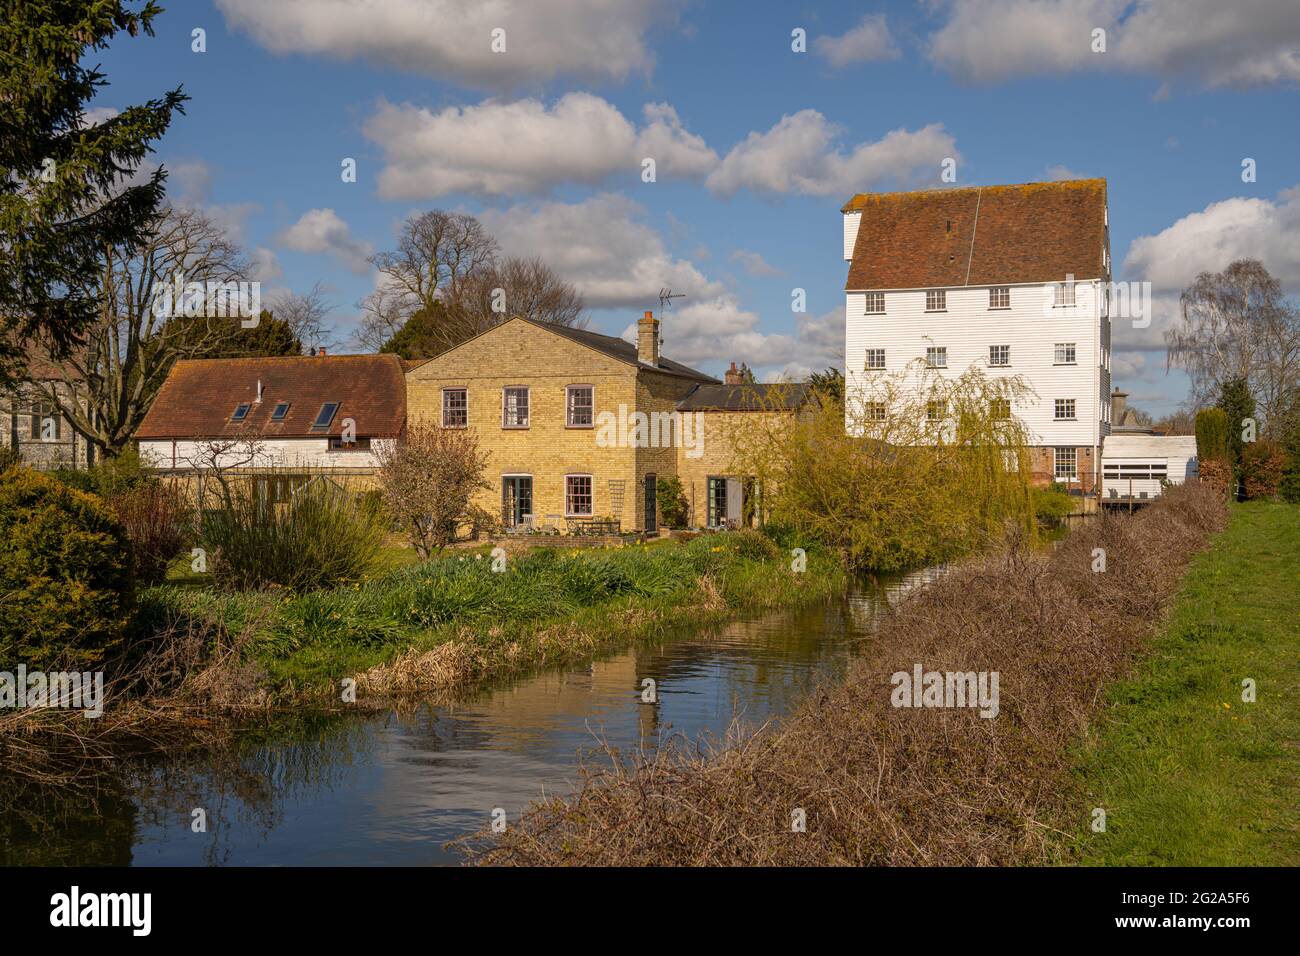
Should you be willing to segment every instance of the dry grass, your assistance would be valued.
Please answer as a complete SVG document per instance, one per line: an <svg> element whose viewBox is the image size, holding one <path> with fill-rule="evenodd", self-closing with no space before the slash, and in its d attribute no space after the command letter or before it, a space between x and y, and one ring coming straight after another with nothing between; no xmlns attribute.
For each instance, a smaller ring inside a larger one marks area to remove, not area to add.
<svg viewBox="0 0 1300 956"><path fill-rule="evenodd" d="M1088 810L1072 789L1067 753L1093 716L1103 686L1127 672L1155 629L1192 553L1226 523L1226 505L1208 487L1188 486L1133 516L1103 517L1075 533L1051 554L1029 553L1014 541L1005 553L961 566L903 603L839 686L820 694L774 731L727 741L709 754L682 741L630 760L612 751L600 766L584 766L584 784L577 794L536 804L501 837L478 833L464 844L475 863L528 865L989 865L1046 862L1052 849L1046 835L1076 828ZM1000 714L984 720L971 709L904 709L890 706L891 675L920 664L927 670L1000 672ZM1092 572L1095 547L1106 550L1106 573ZM795 809L806 813L806 832L791 832Z"/></svg>

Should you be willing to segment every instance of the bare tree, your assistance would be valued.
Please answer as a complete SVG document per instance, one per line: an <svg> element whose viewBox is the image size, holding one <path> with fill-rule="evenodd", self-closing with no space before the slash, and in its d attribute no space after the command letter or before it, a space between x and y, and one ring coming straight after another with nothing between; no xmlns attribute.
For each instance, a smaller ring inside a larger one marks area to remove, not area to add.
<svg viewBox="0 0 1300 956"><path fill-rule="evenodd" d="M239 323L206 321L177 314L183 302L165 295L175 281L219 284L227 288L248 275L248 264L238 247L229 240L221 228L199 211L174 207L162 210L147 241L132 256L115 247L104 249L98 287L89 291L99 299L98 314L84 341L68 358L57 359L50 342L39 342L38 350L61 370L62 380L38 383L37 387L47 401L57 404L71 426L101 452L113 457L125 448L139 426L176 359L199 356L222 349ZM169 300L172 308L159 307Z"/></svg>
<svg viewBox="0 0 1300 956"><path fill-rule="evenodd" d="M574 286L563 279L539 258L507 258L468 277L447 300L448 311L474 334L486 330L509 316L520 316L558 325L584 327L586 323L583 299Z"/></svg>
<svg viewBox="0 0 1300 956"><path fill-rule="evenodd" d="M378 476L387 506L397 523L403 527L421 559L453 542L459 525L467 523L477 525L487 518L472 503L474 492L492 487L483 478L489 455L479 450L477 439L471 432L416 423L408 428L402 440L391 447L378 451L381 465Z"/></svg>
<svg viewBox="0 0 1300 956"><path fill-rule="evenodd" d="M317 281L308 292L301 294L287 291L276 297L271 306L272 315L288 324L294 335L306 348L333 347L335 343L334 330L326 324L326 317L334 306L327 298L322 283Z"/></svg>
<svg viewBox="0 0 1300 956"><path fill-rule="evenodd" d="M364 315L356 337L361 345L376 351L417 311L430 309L442 298L455 296L465 279L494 263L498 252L497 242L475 217L464 214L434 210L411 217L404 223L396 250L377 253L369 259L380 274L378 288L361 303Z"/></svg>
<svg viewBox="0 0 1300 956"><path fill-rule="evenodd" d="M1192 382L1192 400L1199 405L1212 404L1224 383L1236 378L1244 379L1257 403L1267 430L1296 399L1300 384L1300 313L1284 296L1280 284L1258 260L1237 260L1220 273L1202 272L1181 296L1181 324L1165 332L1168 366L1185 368Z"/></svg>

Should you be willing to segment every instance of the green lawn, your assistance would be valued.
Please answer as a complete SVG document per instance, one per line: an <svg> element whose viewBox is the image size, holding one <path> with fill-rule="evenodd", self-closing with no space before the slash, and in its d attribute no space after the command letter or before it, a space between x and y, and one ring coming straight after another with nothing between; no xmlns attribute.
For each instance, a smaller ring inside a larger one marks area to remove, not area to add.
<svg viewBox="0 0 1300 956"><path fill-rule="evenodd" d="M1078 771L1090 807L1106 808L1106 833L1081 828L1072 858L1086 865L1295 865L1300 863L1300 508L1275 502L1233 506L1229 527L1192 563L1166 626L1135 678L1111 689L1103 715L1079 758ZM1256 681L1256 703L1242 702L1245 678Z"/></svg>

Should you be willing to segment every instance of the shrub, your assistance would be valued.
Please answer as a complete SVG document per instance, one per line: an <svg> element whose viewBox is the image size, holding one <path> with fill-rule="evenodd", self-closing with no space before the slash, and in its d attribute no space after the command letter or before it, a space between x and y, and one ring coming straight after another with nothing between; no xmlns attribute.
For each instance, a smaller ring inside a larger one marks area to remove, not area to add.
<svg viewBox="0 0 1300 956"><path fill-rule="evenodd" d="M71 488L49 476L24 469L11 469L0 476L0 647L0 664L7 666L22 663L33 669L88 668L101 664L123 644L135 612L131 551L126 531L102 500Z"/></svg>
<svg viewBox="0 0 1300 956"><path fill-rule="evenodd" d="M125 528L132 546L137 583L156 584L165 578L169 565L187 546L193 536L193 511L183 491L175 485L153 480L117 491L108 496L108 503Z"/></svg>
<svg viewBox="0 0 1300 956"><path fill-rule="evenodd" d="M15 448L8 446L0 446L0 473L8 470L21 464L21 453Z"/></svg>
<svg viewBox="0 0 1300 956"><path fill-rule="evenodd" d="M238 488L227 506L204 514L200 524L200 545L206 550L208 570L217 586L234 590L281 587L300 592L358 582L374 565L385 533L381 518L363 501L330 484L316 480L300 489L289 504L275 505L251 493L249 488Z"/></svg>
<svg viewBox="0 0 1300 956"><path fill-rule="evenodd" d="M1042 528L1057 528L1074 509L1074 505L1070 497L1056 485L1052 484L1046 488L1034 488L1031 493L1037 520Z"/></svg>
<svg viewBox="0 0 1300 956"><path fill-rule="evenodd" d="M1214 407L1201 410L1196 414L1195 429L1198 459L1202 462L1227 460L1227 413L1221 408Z"/></svg>
<svg viewBox="0 0 1300 956"><path fill-rule="evenodd" d="M483 478L488 454L479 450L477 438L469 431L414 424L397 445L379 452L381 467L378 475L387 506L394 519L407 533L420 558L424 559L453 542L459 526L471 524L476 535L490 517L480 509L471 508L474 491L491 489Z"/></svg>
<svg viewBox="0 0 1300 956"><path fill-rule="evenodd" d="M1277 495L1286 465L1285 455L1279 447L1269 442L1257 441L1243 445L1241 472L1245 496L1249 499L1269 499Z"/></svg>
<svg viewBox="0 0 1300 956"><path fill-rule="evenodd" d="M760 561L774 560L780 556L780 551L776 543L768 536L753 528L741 528L727 535L727 542L738 556L749 560Z"/></svg>
<svg viewBox="0 0 1300 956"><path fill-rule="evenodd" d="M154 480L145 469L135 449L126 449L114 458L103 459L89 469L76 469L60 468L50 473L68 486L84 492L96 494L106 498L140 487Z"/></svg>
<svg viewBox="0 0 1300 956"><path fill-rule="evenodd" d="M1290 503L1300 503L1300 404L1296 405L1284 420L1282 428L1282 447L1285 458L1285 462L1278 490L1282 499Z"/></svg>
<svg viewBox="0 0 1300 956"><path fill-rule="evenodd" d="M656 497L663 526L672 529L682 528L687 525L688 503L680 478L673 476L660 476L656 482Z"/></svg>
<svg viewBox="0 0 1300 956"><path fill-rule="evenodd" d="M1211 458L1211 459L1199 461L1199 474L1202 482L1211 486L1219 494L1223 496L1227 495L1232 484L1232 473L1226 459Z"/></svg>

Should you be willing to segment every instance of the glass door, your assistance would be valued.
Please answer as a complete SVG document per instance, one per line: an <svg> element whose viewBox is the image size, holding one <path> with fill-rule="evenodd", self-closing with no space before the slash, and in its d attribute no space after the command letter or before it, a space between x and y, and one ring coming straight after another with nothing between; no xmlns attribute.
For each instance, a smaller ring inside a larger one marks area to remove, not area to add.
<svg viewBox="0 0 1300 956"><path fill-rule="evenodd" d="M532 476L504 476L502 489L503 523L507 528L518 528L529 524L533 513L532 502Z"/></svg>

